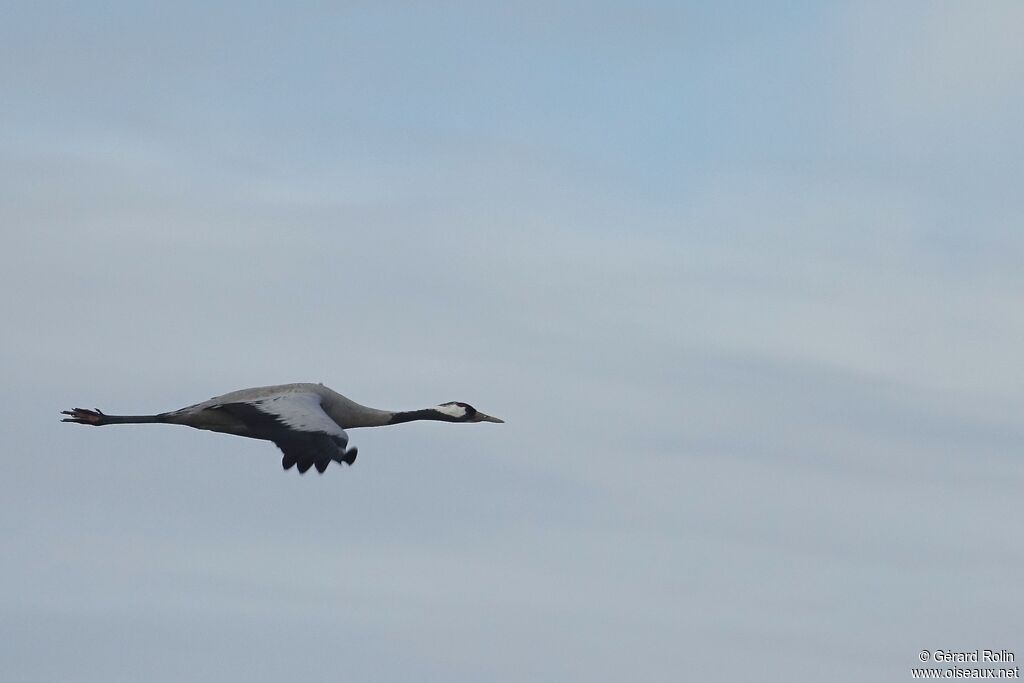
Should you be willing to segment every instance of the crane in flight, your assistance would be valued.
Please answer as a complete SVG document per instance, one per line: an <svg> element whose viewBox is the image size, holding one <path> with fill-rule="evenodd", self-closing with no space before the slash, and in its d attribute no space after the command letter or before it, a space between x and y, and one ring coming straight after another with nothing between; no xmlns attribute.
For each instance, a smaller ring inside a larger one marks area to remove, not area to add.
<svg viewBox="0 0 1024 683"><path fill-rule="evenodd" d="M274 442L283 453L282 464L285 470L295 467L302 474L314 466L321 475L332 461L352 465L356 459L357 447L348 448L347 429L390 425L419 420L430 420L464 423L483 422L504 423L501 419L483 414L465 402L447 402L430 408L408 411L389 411L363 406L321 384L296 383L246 389L232 392L177 410L153 415L107 415L98 409L92 410L79 408L63 411L63 422L100 426L115 424L158 423L180 425Z"/></svg>

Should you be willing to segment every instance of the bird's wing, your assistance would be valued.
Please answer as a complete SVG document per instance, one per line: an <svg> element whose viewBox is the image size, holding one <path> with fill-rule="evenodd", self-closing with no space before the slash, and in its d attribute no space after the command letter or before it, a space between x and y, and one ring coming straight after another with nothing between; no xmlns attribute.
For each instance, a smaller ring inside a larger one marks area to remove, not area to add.
<svg viewBox="0 0 1024 683"><path fill-rule="evenodd" d="M254 437L273 441L283 452L282 464L285 470L297 465L299 472L304 473L314 465L321 474L332 461L351 465L355 460L357 448L346 449L349 440L346 432L323 411L318 394L307 392L290 392L246 401L235 401L216 404L211 409L224 411L245 423Z"/></svg>

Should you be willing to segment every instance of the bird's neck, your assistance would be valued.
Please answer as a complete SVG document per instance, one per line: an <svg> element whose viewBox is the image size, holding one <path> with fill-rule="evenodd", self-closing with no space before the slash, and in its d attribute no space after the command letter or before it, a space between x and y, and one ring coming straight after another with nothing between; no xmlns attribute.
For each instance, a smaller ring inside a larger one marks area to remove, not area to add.
<svg viewBox="0 0 1024 683"><path fill-rule="evenodd" d="M334 392L330 392L323 400L321 405L327 414L344 429L380 426L387 425L393 413L391 411L381 410L361 405Z"/></svg>
<svg viewBox="0 0 1024 683"><path fill-rule="evenodd" d="M429 420L454 422L458 420L451 415L447 415L433 408L417 410L393 412L387 424L398 424L412 421L423 420Z"/></svg>
<svg viewBox="0 0 1024 683"><path fill-rule="evenodd" d="M326 413L344 429L381 426L421 420L456 421L454 418L433 408L410 411L388 411L364 406L334 392L330 392L324 399L322 405Z"/></svg>

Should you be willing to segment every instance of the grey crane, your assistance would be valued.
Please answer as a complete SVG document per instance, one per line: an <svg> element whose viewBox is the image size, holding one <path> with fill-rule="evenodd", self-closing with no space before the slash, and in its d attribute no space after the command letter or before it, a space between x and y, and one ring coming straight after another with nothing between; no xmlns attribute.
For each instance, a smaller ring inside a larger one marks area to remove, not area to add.
<svg viewBox="0 0 1024 683"><path fill-rule="evenodd" d="M61 412L68 416L61 421L96 426L115 424L154 423L175 424L274 442L283 453L282 465L286 471L294 466L303 474L313 466L321 475L332 461L352 465L356 459L357 447L347 448L349 439L344 429L390 425L419 420L431 420L451 422L483 422L504 423L501 419L484 414L464 402L447 402L431 408L409 411L388 411L363 406L321 384L297 383L246 389L232 392L174 411L152 415L107 415L101 411L78 408Z"/></svg>

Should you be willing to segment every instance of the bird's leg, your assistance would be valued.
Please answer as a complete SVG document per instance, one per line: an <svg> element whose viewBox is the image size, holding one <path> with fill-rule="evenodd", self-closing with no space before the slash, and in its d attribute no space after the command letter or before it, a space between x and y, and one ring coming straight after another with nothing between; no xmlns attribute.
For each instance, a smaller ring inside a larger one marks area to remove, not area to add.
<svg viewBox="0 0 1024 683"><path fill-rule="evenodd" d="M61 411L63 415L71 416L60 421L67 422L99 426L107 424L107 416L98 409L93 410L78 408L77 409Z"/></svg>
<svg viewBox="0 0 1024 683"><path fill-rule="evenodd" d="M62 414L70 416L61 420L67 422L97 426L112 424L169 423L166 415L162 414L156 415L108 415L97 409L93 410L77 408L69 411L62 411Z"/></svg>

